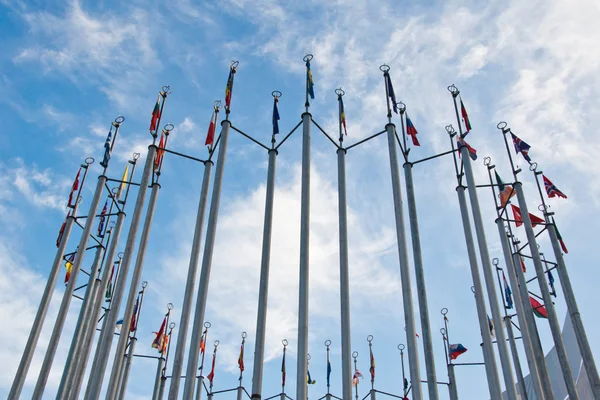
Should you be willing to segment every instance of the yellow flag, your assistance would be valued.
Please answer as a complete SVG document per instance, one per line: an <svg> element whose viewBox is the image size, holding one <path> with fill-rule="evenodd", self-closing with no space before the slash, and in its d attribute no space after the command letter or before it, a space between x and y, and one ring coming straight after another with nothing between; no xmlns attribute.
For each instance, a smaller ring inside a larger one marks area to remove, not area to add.
<svg viewBox="0 0 600 400"><path fill-rule="evenodd" d="M127 184L129 172L129 163L128 163L124 171L124 172L123 176L121 180L122 182L119 188L117 195L117 199L119 199L120 198L123 191L125 191Z"/></svg>

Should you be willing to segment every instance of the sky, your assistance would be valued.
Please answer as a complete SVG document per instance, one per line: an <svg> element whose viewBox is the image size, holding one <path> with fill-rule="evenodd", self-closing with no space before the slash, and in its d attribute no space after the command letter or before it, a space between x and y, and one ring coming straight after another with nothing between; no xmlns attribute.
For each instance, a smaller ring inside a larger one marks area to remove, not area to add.
<svg viewBox="0 0 600 400"><path fill-rule="evenodd" d="M284 93L279 102L282 136L298 123L304 110L304 55L311 52L316 97L309 109L315 121L332 136L338 136L336 88L343 87L348 133L345 143L349 145L384 129L387 120L381 64L389 64L398 101L403 101L419 133L420 147L411 149L411 161L450 150L445 125L457 125L448 84L459 87L473 127L468 140L481 157L473 164L477 183L488 183L483 158L489 156L506 182L511 171L497 122L504 121L531 146L530 156L569 199L548 200L569 251L566 261L593 353L600 356L600 327L594 294L600 274L589 252L596 244L600 189L597 126L600 122L600 54L595 50L600 39L600 5L594 0L477 1L377 2L362 0L313 1L233 0L202 2L24 1L0 0L0 25L3 47L0 57L2 139L0 167L0 319L7 325L0 350L0 396L8 394L54 257L56 236L65 215L68 194L79 164L91 156L100 161L109 124L119 115L125 116L107 174L118 179L132 153L141 153L142 163L151 140L147 130L159 88L171 85L162 121L175 125L168 147L202 159L208 155L204 142L214 100L223 99L230 60L239 60L230 115L231 124L267 144L271 136L272 90ZM373 349L377 365L376 389L397 394L402 390L399 343L406 343L387 145L383 136L350 150L346 156L349 230L352 349L358 352L358 368L368 376L368 335L374 335ZM237 356L242 332L248 333L243 384L250 392L267 169L267 152L233 131L229 142L206 314L212 325L209 341L220 340L214 390L232 388L238 384ZM469 349L458 361L479 362L482 358L472 285L456 195L453 162L448 156L414 166L414 178L438 382L447 380L439 310L448 308L450 338ZM316 383L309 388L309 399L325 395L326 339L332 342L332 393L341 395L338 220L336 148L313 126L311 172L309 368ZM157 355L150 346L169 302L174 304L173 321L178 323L202 177L202 164L168 155L164 159L160 193L142 278L149 283L138 330L138 354ZM282 339L289 340L287 393L294 398L298 295L301 135L298 131L281 147L277 160L276 184L263 394L267 397L280 392ZM64 289L61 273L22 396L31 394ZM81 303L73 301L44 396L51 397L57 389ZM132 366L127 399L149 398L156 367L155 360L137 358ZM456 369L458 391L461 399L480 399L488 396L483 367L463 366ZM491 191L481 188L479 195L491 257L501 257ZM532 175L520 155L516 157L530 210L537 210L540 201ZM87 210L100 168L95 162L82 192L81 210ZM545 352L553 346L546 320L537 321ZM562 322L567 312L559 282L555 307ZM541 252L554 259L546 234L539 241ZM361 397L369 391L367 377L358 386ZM66 250L73 251L78 240L75 230ZM421 376L425 377L422 345L419 341ZM88 270L93 256L87 253L83 267ZM440 398L448 398L446 386L439 386ZM413 301L418 314L418 304L413 280ZM526 278L535 276L530 263ZM412 252L408 253L414 281ZM127 205L128 222L133 203ZM524 240L523 227L516 234Z"/></svg>

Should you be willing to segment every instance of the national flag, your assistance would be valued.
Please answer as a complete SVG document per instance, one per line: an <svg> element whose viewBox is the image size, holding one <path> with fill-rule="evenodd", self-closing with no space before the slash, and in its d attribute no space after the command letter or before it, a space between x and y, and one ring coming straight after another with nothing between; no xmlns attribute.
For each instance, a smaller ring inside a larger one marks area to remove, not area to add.
<svg viewBox="0 0 600 400"><path fill-rule="evenodd" d="M542 174L545 189L549 198L557 197L561 198L561 197L566 199L567 197L564 193L557 188L546 176Z"/></svg>
<svg viewBox="0 0 600 400"><path fill-rule="evenodd" d="M476 160L477 158L477 153L476 149L472 148L464 139L459 136L457 139L457 145L459 153L459 156L461 156L461 149L463 146L467 148L469 153L469 155L472 160Z"/></svg>
<svg viewBox="0 0 600 400"><path fill-rule="evenodd" d="M520 254L519 257L518 255L521 264L522 270L525 274L526 270L526 266L524 262L523 257L522 258Z"/></svg>
<svg viewBox="0 0 600 400"><path fill-rule="evenodd" d="M339 96L340 106L340 119L342 126L343 126L345 135L347 136L347 130L345 112L344 108L343 99L341 95Z"/></svg>
<svg viewBox="0 0 600 400"><path fill-rule="evenodd" d="M492 320L489 316L487 316L488 320L488 326L490 331L490 335L493 337L495 337L495 328L494 324Z"/></svg>
<svg viewBox="0 0 600 400"><path fill-rule="evenodd" d="M557 297L556 290L554 284L555 281L552 273L551 270L548 270L547 273L549 285L551 289L551 290L550 294L555 297Z"/></svg>
<svg viewBox="0 0 600 400"><path fill-rule="evenodd" d="M504 291L506 300L506 308L508 309L512 309L513 307L512 291L509 285L505 276L504 271L502 271L502 275L504 287Z"/></svg>
<svg viewBox="0 0 600 400"><path fill-rule="evenodd" d="M501 207L505 207L511 197L515 196L516 192L512 186L513 185L508 185L503 182L496 170L495 175L499 191L500 203Z"/></svg>
<svg viewBox="0 0 600 400"><path fill-rule="evenodd" d="M355 372L353 376L352 385L354 386L358 385L359 381L359 378L362 378L363 376L358 369L355 369Z"/></svg>
<svg viewBox="0 0 600 400"><path fill-rule="evenodd" d="M65 273L64 283L67 284L70 278L74 261L75 255L77 253L72 253L66 261L65 263L66 275Z"/></svg>
<svg viewBox="0 0 600 400"><path fill-rule="evenodd" d="M215 372L216 354L216 347L215 350L213 353L212 361L212 365L210 373L207 376L207 378L211 383L212 384L214 378Z"/></svg>
<svg viewBox="0 0 600 400"><path fill-rule="evenodd" d="M545 307L539 302L537 300L530 296L530 302L533 309L534 315L539 318L548 318L547 311Z"/></svg>
<svg viewBox="0 0 600 400"><path fill-rule="evenodd" d="M449 346L450 360L454 360L459 356L467 351L467 349L463 345L459 343L460 344L450 344Z"/></svg>
<svg viewBox="0 0 600 400"><path fill-rule="evenodd" d="M327 353L327 385L329 388L330 384L330 377L332 370L331 364L329 350Z"/></svg>
<svg viewBox="0 0 600 400"><path fill-rule="evenodd" d="M104 232L105 221L107 212L108 212L108 199L107 199L103 208L101 212L99 221L98 230L98 234L99 238L104 236L103 232Z"/></svg>
<svg viewBox="0 0 600 400"><path fill-rule="evenodd" d="M139 293L134 306L134 307L130 323L130 332L132 332L136 331L137 327L137 316L139 305L140 297Z"/></svg>
<svg viewBox="0 0 600 400"><path fill-rule="evenodd" d="M472 128L470 122L466 109L462 100L462 97L460 97L461 110L461 114L465 125L465 136L469 133Z"/></svg>
<svg viewBox="0 0 600 400"><path fill-rule="evenodd" d="M407 133L411 138L414 146L420 146L420 144L417 137L418 132L415 127L408 115L406 117L406 123Z"/></svg>
<svg viewBox="0 0 600 400"><path fill-rule="evenodd" d="M273 131L273 135L277 134L279 133L279 129L278 122L280 119L280 117L277 104L278 104L278 98L274 97L273 113L272 117Z"/></svg>
<svg viewBox="0 0 600 400"><path fill-rule="evenodd" d="M122 328L123 323L123 319L118 319L120 320L116 321L116 327L117 331L119 331L120 332Z"/></svg>
<svg viewBox="0 0 600 400"><path fill-rule="evenodd" d="M152 347L156 349L161 353L164 346L163 346L165 334L167 319L165 316L164 318L160 328L158 332L152 332L156 334L156 336L152 344Z"/></svg>
<svg viewBox="0 0 600 400"><path fill-rule="evenodd" d="M282 360L281 372L282 374L282 386L285 386L286 378L286 365L285 361L286 355L285 348L284 350Z"/></svg>
<svg viewBox="0 0 600 400"><path fill-rule="evenodd" d="M154 132L157 130L158 120L160 119L161 115L161 108L160 104L161 94L159 94L155 105L152 114L151 123L149 128L150 132Z"/></svg>
<svg viewBox="0 0 600 400"><path fill-rule="evenodd" d="M308 371L307 369L307 384L315 384L316 382L316 380L312 380L310 373L309 369Z"/></svg>
<svg viewBox="0 0 600 400"><path fill-rule="evenodd" d="M113 287L113 280L115 269L115 265L113 265L111 271L110 277L108 282L107 287L105 294L105 301L110 301L112 297Z"/></svg>
<svg viewBox="0 0 600 400"><path fill-rule="evenodd" d="M76 198L74 203L73 201L73 196L77 191L79 188L79 180L81 169L80 167L72 186L69 196L68 203L68 207L73 207L76 203L77 199Z"/></svg>
<svg viewBox="0 0 600 400"><path fill-rule="evenodd" d="M554 220L553 218L554 229L555 228L558 240L564 253L567 254L568 254L568 249L567 249L562 237L560 234L560 233Z"/></svg>
<svg viewBox="0 0 600 400"><path fill-rule="evenodd" d="M165 333L163 336L162 348L160 350L159 348L159 353L164 354L162 355L166 354L170 337L169 335Z"/></svg>
<svg viewBox="0 0 600 400"><path fill-rule="evenodd" d="M529 150L530 150L531 146L519 138L511 132L511 134L516 153L521 153L526 161L528 161L531 165L531 159L528 154Z"/></svg>
<svg viewBox="0 0 600 400"><path fill-rule="evenodd" d="M306 79L306 83L307 87L306 87L308 95L313 99L314 99L314 83L312 73L310 66L310 60L307 60L306 63L307 72Z"/></svg>
<svg viewBox="0 0 600 400"><path fill-rule="evenodd" d="M212 146L214 141L215 132L216 126L216 112L217 111L213 110L205 142L205 145L210 146Z"/></svg>
<svg viewBox="0 0 600 400"><path fill-rule="evenodd" d="M126 190L128 180L129 172L129 164L128 162L125 169L121 180L121 184L116 195L117 200L121 198L122 193Z"/></svg>
<svg viewBox="0 0 600 400"><path fill-rule="evenodd" d="M370 369L369 369L371 376L371 377L372 382L375 378L375 361L371 346L370 347Z"/></svg>
<svg viewBox="0 0 600 400"><path fill-rule="evenodd" d="M386 83L387 93L392 103L393 109L397 115L399 111L398 108L396 104L396 98L393 86L389 72L384 72L384 76Z"/></svg>
<svg viewBox="0 0 600 400"><path fill-rule="evenodd" d="M71 212L69 211L62 224L57 237L56 244L57 249L60 245L61 244L64 233L66 226L67 221L70 216Z"/></svg>
<svg viewBox="0 0 600 400"><path fill-rule="evenodd" d="M103 159L100 163L101 166L105 168L108 167L108 163L110 159L111 153L111 149L112 131L112 127L111 127L104 145L105 150L104 154Z"/></svg>
<svg viewBox="0 0 600 400"><path fill-rule="evenodd" d="M244 370L244 343L242 343L240 349L240 351L238 359L238 365L241 372L245 371Z"/></svg>
<svg viewBox="0 0 600 400"><path fill-rule="evenodd" d="M200 354L204 354L205 353L206 341L206 330L205 330L202 335L200 345Z"/></svg>
<svg viewBox="0 0 600 400"><path fill-rule="evenodd" d="M234 75L236 71L236 67L232 65L231 64L228 79L226 87L225 98L226 107L228 108L230 107L232 94L234 79Z"/></svg>
<svg viewBox="0 0 600 400"><path fill-rule="evenodd" d="M164 140L165 136L164 132L163 132L160 139L158 148L156 154L154 164L154 172L158 172L161 166L163 158L164 152Z"/></svg>
<svg viewBox="0 0 600 400"><path fill-rule="evenodd" d="M512 204L511 205L514 216L516 226L519 227L523 224L523 220L522 215L520 208ZM530 213L529 212L529 216L532 224L532 227L536 227L539 224L544 224L545 222L544 220Z"/></svg>

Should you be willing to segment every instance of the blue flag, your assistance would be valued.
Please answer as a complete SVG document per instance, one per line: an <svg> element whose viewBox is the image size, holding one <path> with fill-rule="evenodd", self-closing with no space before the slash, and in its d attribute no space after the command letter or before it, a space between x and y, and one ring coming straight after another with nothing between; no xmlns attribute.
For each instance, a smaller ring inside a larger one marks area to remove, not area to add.
<svg viewBox="0 0 600 400"><path fill-rule="evenodd" d="M385 72L384 76L386 80L386 83L388 95L391 100L394 111L397 115L399 111L396 103L396 98L391 79L389 72Z"/></svg>
<svg viewBox="0 0 600 400"><path fill-rule="evenodd" d="M507 281L505 276L504 271L502 271L502 275L503 279L505 296L506 300L506 308L508 309L512 309L513 307L512 291Z"/></svg>
<svg viewBox="0 0 600 400"><path fill-rule="evenodd" d="M104 154L103 159L100 163L101 166L105 168L108 166L108 163L110 159L111 154L111 150L112 130L112 126L109 132L104 146L105 150Z"/></svg>
<svg viewBox="0 0 600 400"><path fill-rule="evenodd" d="M273 135L277 134L279 133L279 129L278 122L280 119L280 117L277 105L278 103L278 98L274 96L273 117L272 115L273 131Z"/></svg>
<svg viewBox="0 0 600 400"><path fill-rule="evenodd" d="M555 297L557 297L556 290L554 284L554 278L551 272L551 270L548 270L547 272L549 284L551 290L550 294Z"/></svg>
<svg viewBox="0 0 600 400"><path fill-rule="evenodd" d="M311 99L314 99L314 83L312 74L310 66L310 61L306 61L307 75L306 74L307 88L307 92Z"/></svg>
<svg viewBox="0 0 600 400"><path fill-rule="evenodd" d="M316 382L316 381L311 379L310 371L308 369L307 372L307 383L310 384L315 384Z"/></svg>
<svg viewBox="0 0 600 400"><path fill-rule="evenodd" d="M330 384L330 379L331 371L332 371L330 359L329 352L328 350L327 359L327 385L329 388Z"/></svg>

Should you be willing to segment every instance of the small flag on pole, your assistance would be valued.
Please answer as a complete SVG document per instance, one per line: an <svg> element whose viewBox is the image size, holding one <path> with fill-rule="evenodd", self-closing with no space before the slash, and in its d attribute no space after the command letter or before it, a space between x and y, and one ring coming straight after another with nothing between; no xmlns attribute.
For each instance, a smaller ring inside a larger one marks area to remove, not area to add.
<svg viewBox="0 0 600 400"><path fill-rule="evenodd" d="M136 331L137 327L137 316L139 305L140 298L140 294L139 293L134 306L134 307L130 323L130 332L132 332Z"/></svg>
<svg viewBox="0 0 600 400"><path fill-rule="evenodd" d="M314 84L313 77L310 65L310 60L307 59L306 64L307 71L306 80L307 88L306 86L308 97L309 95L311 99L314 99Z"/></svg>
<svg viewBox="0 0 600 400"><path fill-rule="evenodd" d="M123 321L123 319L119 319L116 323L116 328L118 332L119 330L119 333L122 329Z"/></svg>
<svg viewBox="0 0 600 400"><path fill-rule="evenodd" d="M245 371L244 370L244 343L242 342L238 359L238 365L241 372Z"/></svg>
<svg viewBox="0 0 600 400"><path fill-rule="evenodd" d="M107 136L104 147L105 149L103 159L100 163L101 166L105 168L108 167L108 163L110 159L111 155L111 150L112 130L112 125L111 128Z"/></svg>
<svg viewBox="0 0 600 400"><path fill-rule="evenodd" d="M330 378L332 370L331 364L329 350L327 353L327 385L329 388L330 384Z"/></svg>
<svg viewBox="0 0 600 400"><path fill-rule="evenodd" d="M77 253L72 253L66 261L65 263L66 275L65 273L64 283L67 284L70 278L74 261L75 255Z"/></svg>
<svg viewBox="0 0 600 400"><path fill-rule="evenodd" d="M516 227L520 227L523 223L522 213L521 212L520 208L512 204L511 205L514 216ZM544 224L545 222L544 220L530 213L529 212L529 216L532 224L532 227L536 227L539 224Z"/></svg>
<svg viewBox="0 0 600 400"><path fill-rule="evenodd" d="M164 147L165 145L164 140L165 136L164 132L163 132L160 139L158 149L156 153L154 165L154 172L158 172L161 166L163 158L164 152Z"/></svg>
<svg viewBox="0 0 600 400"><path fill-rule="evenodd" d="M487 319L488 317L488 326L490 331L490 335L493 337L495 337L495 327L492 319L491 319L488 314Z"/></svg>
<svg viewBox="0 0 600 400"><path fill-rule="evenodd" d="M554 220L553 218L553 223L556 231L557 237L562 249L565 254L568 254L568 250L566 246Z"/></svg>
<svg viewBox="0 0 600 400"><path fill-rule="evenodd" d="M373 382L375 378L375 361L374 356L372 351L372 347L370 345L370 369L369 369L371 376L371 381Z"/></svg>
<svg viewBox="0 0 600 400"><path fill-rule="evenodd" d="M549 198L555 198L553 197L563 198L567 199L567 196L561 191L544 175L542 175L545 188L546 191Z"/></svg>
<svg viewBox="0 0 600 400"><path fill-rule="evenodd" d="M158 120L160 119L161 115L161 108L160 104L161 94L159 93L156 104L155 105L153 110L151 119L150 128L149 127L150 132L154 132L157 130Z"/></svg>
<svg viewBox="0 0 600 400"><path fill-rule="evenodd" d="M454 360L459 356L467 351L467 347L466 349L462 344L450 344L449 346L450 360Z"/></svg>
<svg viewBox="0 0 600 400"><path fill-rule="evenodd" d="M110 301L112 297L113 287L113 280L115 269L115 265L113 265L111 271L110 277L108 282L107 287L105 294L105 301Z"/></svg>
<svg viewBox="0 0 600 400"><path fill-rule="evenodd" d="M108 199L107 199L101 212L98 228L98 235L99 237L103 237L104 227L105 225L106 215L108 211Z"/></svg>
<svg viewBox="0 0 600 400"><path fill-rule="evenodd" d="M156 336L152 344L152 348L153 348L157 349L161 354L164 347L165 335L166 337L165 332L167 319L165 316L164 318L160 328L158 332L152 332L156 334Z"/></svg>
<svg viewBox="0 0 600 400"><path fill-rule="evenodd" d="M279 129L278 122L280 119L279 111L278 110L278 97L275 96L274 98L273 113L272 117L273 131L273 135L277 134L279 133Z"/></svg>
<svg viewBox="0 0 600 400"><path fill-rule="evenodd" d="M411 120L407 114L406 119L407 134L411 137L413 145L418 146L420 146L420 144L417 137L418 132L415 127Z"/></svg>
<svg viewBox="0 0 600 400"><path fill-rule="evenodd" d="M81 169L80 167L74 181L69 195L68 202L68 207L73 207L76 203L77 199L76 198L74 203L73 201L73 196L77 191L79 188L79 181Z"/></svg>
<svg viewBox="0 0 600 400"><path fill-rule="evenodd" d="M523 257L519 254L518 256L521 264L522 270L525 274L526 270L526 266L524 262Z"/></svg>
<svg viewBox="0 0 600 400"><path fill-rule="evenodd" d="M465 125L465 136L470 132L472 128L471 127L470 121L465 107L462 100L462 97L460 97L461 110L461 114Z"/></svg>
<svg viewBox="0 0 600 400"><path fill-rule="evenodd" d="M528 154L529 150L530 150L531 146L519 138L511 132L511 134L516 153L521 153L523 156L525 160L531 164L531 159Z"/></svg>
<svg viewBox="0 0 600 400"><path fill-rule="evenodd" d="M506 301L506 308L508 309L512 309L513 305L512 292L510 287L505 276L504 271L502 271L502 276L503 280L504 290Z"/></svg>
<svg viewBox="0 0 600 400"><path fill-rule="evenodd" d="M316 380L312 380L310 373L309 369L308 371L307 369L307 384L315 384L316 382Z"/></svg>
<svg viewBox="0 0 600 400"><path fill-rule="evenodd" d="M206 147L207 146L212 146L214 141L215 132L216 126L216 112L217 111L213 110L205 142Z"/></svg>
<svg viewBox="0 0 600 400"><path fill-rule="evenodd" d="M550 293L552 296L557 297L556 291L554 283L555 281L552 273L551 270L548 270L547 273L549 285L551 290Z"/></svg>
<svg viewBox="0 0 600 400"><path fill-rule="evenodd" d="M202 335L200 345L200 354L204 354L205 353L206 341L206 330L205 330Z"/></svg>
<svg viewBox="0 0 600 400"><path fill-rule="evenodd" d="M539 302L537 300L530 296L530 302L533 309L534 315L539 318L548 318L547 311L545 307Z"/></svg>
<svg viewBox="0 0 600 400"><path fill-rule="evenodd" d="M511 197L515 196L516 192L511 185L504 184L496 170L495 175L499 191L500 203L501 207L505 207Z"/></svg>
<svg viewBox="0 0 600 400"><path fill-rule="evenodd" d="M58 236L56 241L56 245L57 249L59 247L63 237L66 226L67 221L71 214L71 212L69 211L59 230Z"/></svg>
<svg viewBox="0 0 600 400"><path fill-rule="evenodd" d="M390 71L386 71L384 74L386 85L388 97L389 97L392 103L393 109L396 114L400 113L396 104L396 98L393 86L389 72Z"/></svg>
<svg viewBox="0 0 600 400"><path fill-rule="evenodd" d="M207 379L212 383L214 379L215 372L216 354L216 346L215 349L213 353L212 361L212 365L210 373L207 375Z"/></svg>
<svg viewBox="0 0 600 400"><path fill-rule="evenodd" d="M356 368L355 367L355 372L353 376L352 384L353 386L357 386L359 382L359 379L363 377L363 376L360 371Z"/></svg>
<svg viewBox="0 0 600 400"><path fill-rule="evenodd" d="M282 360L281 372L282 374L282 386L285 386L286 378L286 365L285 361L286 357L286 353L285 348L284 348Z"/></svg>
<svg viewBox="0 0 600 400"><path fill-rule="evenodd" d="M118 200L126 189L128 180L129 172L129 164L128 162L125 169L121 180L121 184L116 195L116 199Z"/></svg>
<svg viewBox="0 0 600 400"><path fill-rule="evenodd" d="M340 119L342 126L343 126L345 135L347 136L347 129L346 122L345 111L343 101L343 96L341 95L339 95L340 107Z"/></svg>
<svg viewBox="0 0 600 400"><path fill-rule="evenodd" d="M472 160L476 160L477 158L477 153L476 149L472 148L464 139L459 136L457 139L457 145L459 153L459 156L461 156L461 149L462 147L466 147L468 149L469 155Z"/></svg>
<svg viewBox="0 0 600 400"><path fill-rule="evenodd" d="M228 79L226 87L225 98L225 99L226 106L229 110L231 102L232 94L234 79L234 75L236 71L236 68L233 63L230 67L230 69Z"/></svg>

